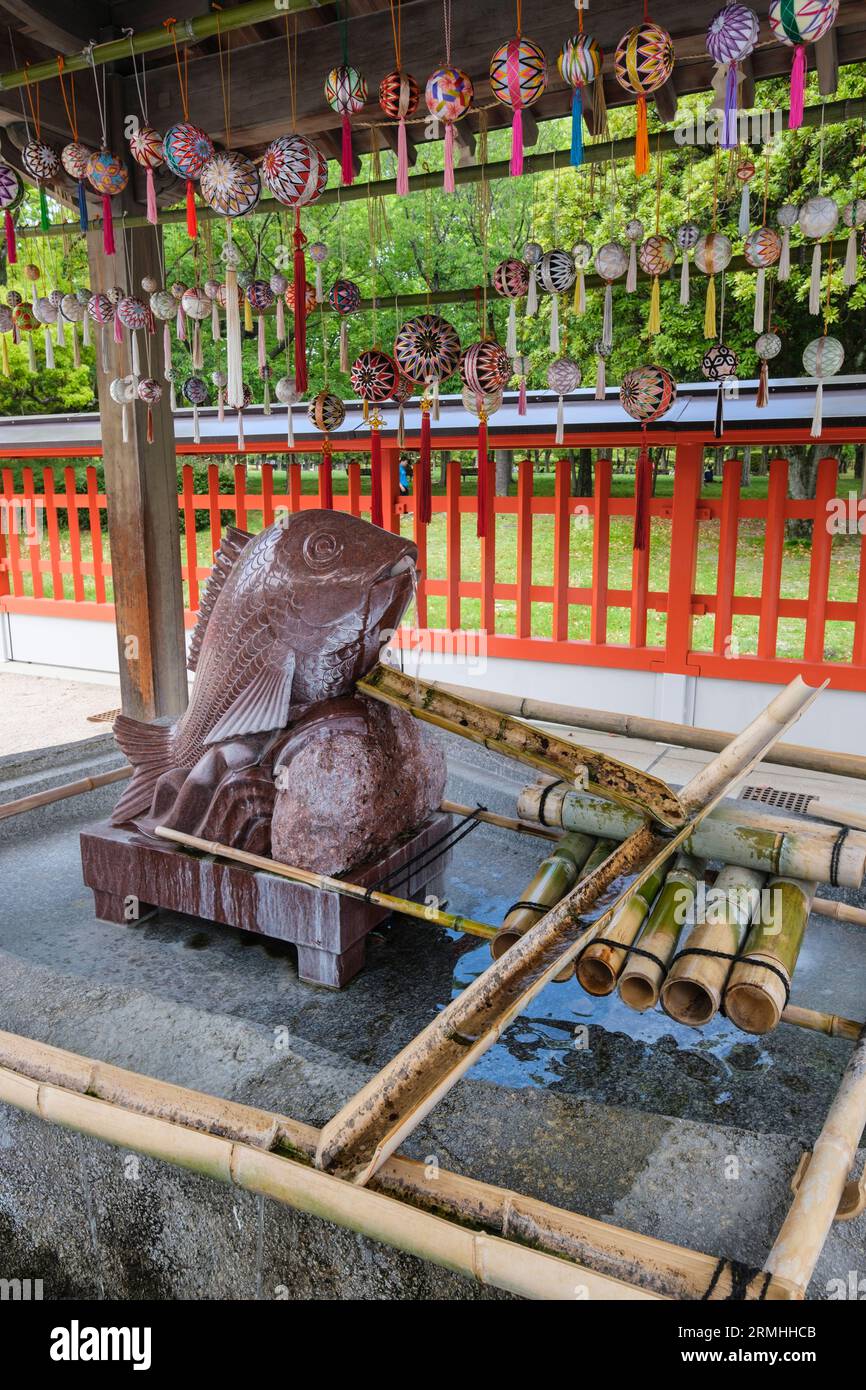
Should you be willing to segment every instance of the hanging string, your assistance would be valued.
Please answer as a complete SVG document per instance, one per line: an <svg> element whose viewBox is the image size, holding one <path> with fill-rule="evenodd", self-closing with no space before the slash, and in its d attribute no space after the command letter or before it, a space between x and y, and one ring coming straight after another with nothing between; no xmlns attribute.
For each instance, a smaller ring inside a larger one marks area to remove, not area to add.
<svg viewBox="0 0 866 1390"><path fill-rule="evenodd" d="M445 47L446 65L451 67L451 0L443 0L444 35L445 39Z"/></svg>
<svg viewBox="0 0 866 1390"><path fill-rule="evenodd" d="M63 101L73 141L78 144L78 131L77 112L74 81L74 74L70 73L68 77L69 81L69 98L67 94L64 78L65 59L63 55L57 55L58 77Z"/></svg>
<svg viewBox="0 0 866 1390"><path fill-rule="evenodd" d="M516 6L517 16L516 36L519 39L522 33L522 5L521 0L517 0Z"/></svg>
<svg viewBox="0 0 866 1390"><path fill-rule="evenodd" d="M765 152L765 161L764 178L763 199L762 226L767 227L768 196L769 192L770 158L770 147L768 143Z"/></svg>
<svg viewBox="0 0 866 1390"><path fill-rule="evenodd" d="M29 78L29 63L24 65L25 88L33 126L37 140L41 140L41 125L40 112L41 86L37 84L35 102Z"/></svg>
<svg viewBox="0 0 866 1390"><path fill-rule="evenodd" d="M822 192L824 164L825 111L826 111L826 102L822 102L819 141L819 159L818 182L818 190L819 196Z"/></svg>
<svg viewBox="0 0 866 1390"><path fill-rule="evenodd" d="M297 51L298 17L296 12L293 18L293 25L291 34L289 26L289 16L286 12L285 19L285 30L287 53L287 62L291 116L291 128L295 131L297 124L296 90L297 82Z"/></svg>
<svg viewBox="0 0 866 1390"><path fill-rule="evenodd" d="M401 54L401 0L389 0L391 21L395 56L396 71L402 71Z"/></svg>
<svg viewBox="0 0 866 1390"><path fill-rule="evenodd" d="M145 63L144 54L140 59L140 77L138 61L134 45L134 31L131 27L122 31L129 39L132 66L140 110L146 124L149 124L148 106L146 86Z"/></svg>
<svg viewBox="0 0 866 1390"><path fill-rule="evenodd" d="M100 93L100 75L97 70L93 54L94 45L90 44L84 53L91 67L93 77L98 116L101 133L101 148L108 148L106 111L107 111L106 95L107 67L103 67L101 75L102 83L102 89Z"/></svg>
<svg viewBox="0 0 866 1390"><path fill-rule="evenodd" d="M231 149L231 44L230 39L226 44L224 57L223 40L221 28L221 6L214 1L212 7L216 13L216 32L221 89L224 117L225 145L227 149Z"/></svg>
<svg viewBox="0 0 866 1390"><path fill-rule="evenodd" d="M483 289L482 294L482 337L487 337L488 311L489 262L489 228L491 209L490 185L487 175L488 149L487 111L480 111L479 116L478 145L478 162L481 167L481 177L478 187L478 218L480 243L482 248Z"/></svg>
<svg viewBox="0 0 866 1390"><path fill-rule="evenodd" d="M825 302L824 323L824 337L828 332L830 318L832 283L834 252L834 243L831 237L829 248L827 271L827 285Z"/></svg>
<svg viewBox="0 0 866 1390"><path fill-rule="evenodd" d="M349 15L348 8L344 0L337 0L336 6L338 19L341 23L342 27L342 50L343 64L348 66L349 58Z"/></svg>
<svg viewBox="0 0 866 1390"><path fill-rule="evenodd" d="M174 51L180 92L181 102L185 122L189 122L188 87L188 48L184 49L182 61L177 39L176 19L168 19L163 22L163 26L170 35Z"/></svg>

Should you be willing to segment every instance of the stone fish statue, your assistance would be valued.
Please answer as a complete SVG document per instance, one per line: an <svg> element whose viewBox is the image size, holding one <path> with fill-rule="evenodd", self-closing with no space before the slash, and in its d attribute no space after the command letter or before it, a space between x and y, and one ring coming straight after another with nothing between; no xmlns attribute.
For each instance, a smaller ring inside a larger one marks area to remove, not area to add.
<svg viewBox="0 0 866 1390"><path fill-rule="evenodd" d="M173 725L148 724L120 715L114 725L115 737L134 768L132 780L114 808L112 825L130 825L146 834L160 824L270 855L275 804L281 802L276 838L283 860L333 873L375 851L438 805L445 782L442 749L401 710L371 708L376 702L350 697L356 682L377 664L384 636L399 624L415 589L417 549L410 541L341 512L313 510L299 512L253 536L232 527L225 533L202 599L187 664L196 673L189 708ZM389 806L378 836L363 830L364 817L342 815L345 836L334 819L333 770L338 766L355 807Z"/></svg>

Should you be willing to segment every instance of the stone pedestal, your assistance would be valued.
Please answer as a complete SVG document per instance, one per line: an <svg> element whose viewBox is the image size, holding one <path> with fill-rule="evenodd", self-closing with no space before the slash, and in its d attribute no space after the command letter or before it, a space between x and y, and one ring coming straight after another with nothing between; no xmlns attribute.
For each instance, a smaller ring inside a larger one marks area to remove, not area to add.
<svg viewBox="0 0 866 1390"><path fill-rule="evenodd" d="M337 989L353 978L364 965L366 935L390 915L386 909L336 894L318 891L245 865L198 854L103 822L81 833L83 882L93 890L96 916L109 922L132 923L155 909L167 909L296 944L300 979ZM437 811L416 830L398 840L384 856L346 872L347 880L423 901L428 894L442 899L442 877L451 854L428 848L450 829L451 816ZM403 872L410 861L417 861L404 882Z"/></svg>

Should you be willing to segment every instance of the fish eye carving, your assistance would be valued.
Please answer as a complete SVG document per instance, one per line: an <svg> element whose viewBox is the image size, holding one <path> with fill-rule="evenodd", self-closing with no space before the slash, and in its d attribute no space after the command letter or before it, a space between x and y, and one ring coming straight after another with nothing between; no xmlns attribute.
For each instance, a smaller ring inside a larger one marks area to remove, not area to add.
<svg viewBox="0 0 866 1390"><path fill-rule="evenodd" d="M307 566L316 573L323 573L335 568L343 557L344 543L331 531L321 529L311 532L305 539L303 545L303 559Z"/></svg>

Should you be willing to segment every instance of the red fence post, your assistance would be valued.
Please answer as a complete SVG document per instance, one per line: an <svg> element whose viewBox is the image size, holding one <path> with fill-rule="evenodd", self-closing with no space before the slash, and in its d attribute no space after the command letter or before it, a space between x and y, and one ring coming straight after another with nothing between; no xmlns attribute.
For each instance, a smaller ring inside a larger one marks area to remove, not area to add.
<svg viewBox="0 0 866 1390"><path fill-rule="evenodd" d="M216 463L208 464L207 475L209 521L212 553L215 558L220 545L222 530L222 521L220 505L220 490L219 467Z"/></svg>
<svg viewBox="0 0 866 1390"><path fill-rule="evenodd" d="M16 525L15 515L16 509L13 477L11 468L4 468L2 476L7 532L8 537L7 554L11 579L11 592L17 596L23 595L23 584L21 571L19 534Z"/></svg>
<svg viewBox="0 0 866 1390"><path fill-rule="evenodd" d="M516 636L520 639L531 638L532 537L533 529L532 506L534 471L531 460L521 460L518 465L517 502L517 563L516 606Z"/></svg>
<svg viewBox="0 0 866 1390"><path fill-rule="evenodd" d="M770 462L763 565L757 653L762 660L774 659L776 655L785 523L785 507L788 490L788 461L779 457Z"/></svg>
<svg viewBox="0 0 866 1390"><path fill-rule="evenodd" d="M593 548L592 553L592 601L590 611L590 641L598 646L607 642L607 606L609 586L610 512L612 463L610 459L598 459L595 464L594 481Z"/></svg>
<svg viewBox="0 0 866 1390"><path fill-rule="evenodd" d="M838 470L837 458L828 457L820 460L818 466L812 535L808 599L804 647L804 661L820 663L824 658L824 643L830 574L832 539L829 523L829 505L836 494Z"/></svg>
<svg viewBox="0 0 866 1390"><path fill-rule="evenodd" d="M53 469L47 466L43 471L43 493L45 500L52 582L52 598L63 600L65 595L59 534L59 529Z"/></svg>
<svg viewBox="0 0 866 1390"><path fill-rule="evenodd" d="M239 463L234 465L235 509L235 525L242 530L247 530L246 479L246 467Z"/></svg>
<svg viewBox="0 0 866 1390"><path fill-rule="evenodd" d="M78 499L75 489L75 470L73 466L67 466L64 471L67 513L73 582L73 597L76 602L83 602L85 595L81 551L79 519L78 514Z"/></svg>
<svg viewBox="0 0 866 1390"><path fill-rule="evenodd" d="M348 500L349 510L352 516L359 517L361 513L360 500L361 496L360 475L360 465L358 461L352 460L347 464L348 487Z"/></svg>
<svg viewBox="0 0 866 1390"><path fill-rule="evenodd" d="M293 458L288 465L288 493L289 511L296 514L301 508L301 464Z"/></svg>
<svg viewBox="0 0 866 1390"><path fill-rule="evenodd" d="M186 555L186 574L188 593L188 609L192 612L197 612L199 605L199 598L197 564L197 542L193 466L185 463L182 468L182 509L184 521L184 536Z"/></svg>
<svg viewBox="0 0 866 1390"><path fill-rule="evenodd" d="M94 582L96 602L102 604L106 602L101 521L101 512L98 500L98 484L96 467L91 464L86 467L86 480L88 500L88 512L90 528Z"/></svg>
<svg viewBox="0 0 866 1390"><path fill-rule="evenodd" d="M274 463L268 462L263 464L261 472L262 480L262 516L263 528L271 526L274 521L273 486Z"/></svg>
<svg viewBox="0 0 866 1390"><path fill-rule="evenodd" d="M486 535L480 539L480 568L481 590L480 625L485 632L492 635L495 631L495 602L494 595L495 573L496 525L497 514L495 500L495 462L489 456L482 465L487 471L487 504ZM480 500L476 497L476 508Z"/></svg>
<svg viewBox="0 0 866 1390"><path fill-rule="evenodd" d="M703 460L703 448L699 445L677 445L675 460L670 549L665 655L665 670L684 674L693 669L689 664L693 627L693 600L697 560L698 530L697 512L700 495Z"/></svg>
<svg viewBox="0 0 866 1390"><path fill-rule="evenodd" d="M446 627L452 631L459 630L461 622L460 578L461 572L461 516L460 512L461 468L459 461L449 460L446 473Z"/></svg>
<svg viewBox="0 0 866 1390"><path fill-rule="evenodd" d="M29 533L28 541L29 565L34 598L43 598L43 589L41 567L41 551L36 520L36 508L34 478L32 468L28 467L23 469L23 493L26 506L21 513L23 522Z"/></svg>
<svg viewBox="0 0 866 1390"><path fill-rule="evenodd" d="M724 462L722 492L716 593L716 608L714 630L714 653L721 656L728 654L733 633L733 602L735 590L742 463L737 459L730 459Z"/></svg>
<svg viewBox="0 0 866 1390"><path fill-rule="evenodd" d="M383 444L382 453L383 528L391 532L399 532L400 526L396 505L399 494L399 464L400 450Z"/></svg>
<svg viewBox="0 0 866 1390"><path fill-rule="evenodd" d="M414 471L413 482L413 534L418 553L417 566L421 576L417 588L415 605L416 609L415 620L417 629L426 628L428 622L427 587L427 524L420 520L419 492L421 468L417 466Z"/></svg>
<svg viewBox="0 0 866 1390"><path fill-rule="evenodd" d="M555 465L554 519L554 548L552 633L554 641L567 641L568 635L569 604L568 600L569 568L570 516L569 510L571 465L567 458L559 458Z"/></svg>

